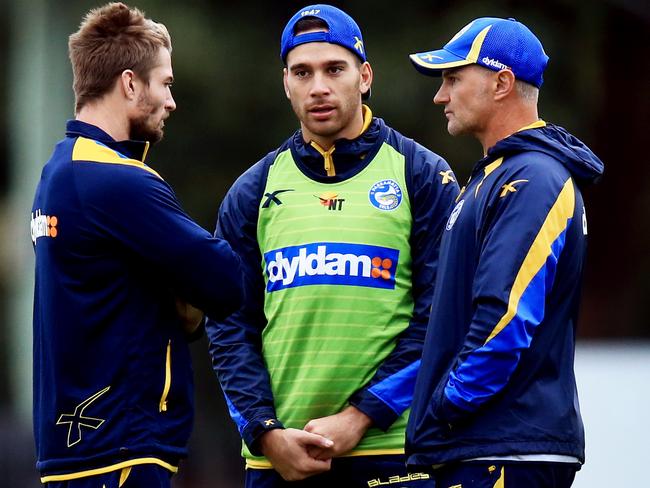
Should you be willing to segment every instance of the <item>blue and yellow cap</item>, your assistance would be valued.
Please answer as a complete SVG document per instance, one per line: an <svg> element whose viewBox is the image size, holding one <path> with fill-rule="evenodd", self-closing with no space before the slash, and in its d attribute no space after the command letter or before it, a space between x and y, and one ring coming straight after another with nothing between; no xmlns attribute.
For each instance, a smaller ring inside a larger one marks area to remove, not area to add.
<svg viewBox="0 0 650 488"><path fill-rule="evenodd" d="M510 69L517 79L531 84L539 88L543 82L543 73L549 60L540 41L525 25L512 18L507 19L487 17L474 20L458 32L442 49L412 54L409 56L416 69L423 74L434 76L440 75L442 70L473 64L476 64L495 71Z"/></svg>
<svg viewBox="0 0 650 488"><path fill-rule="evenodd" d="M340 45L351 51L360 58L362 62L366 61L365 47L359 26L350 16L338 8L325 4L315 4L300 9L288 22L283 31L281 39L281 60L286 64L287 55L290 50L299 45L311 42L326 42ZM307 16L320 19L328 25L328 32L313 32L295 35L294 31L296 23Z"/></svg>

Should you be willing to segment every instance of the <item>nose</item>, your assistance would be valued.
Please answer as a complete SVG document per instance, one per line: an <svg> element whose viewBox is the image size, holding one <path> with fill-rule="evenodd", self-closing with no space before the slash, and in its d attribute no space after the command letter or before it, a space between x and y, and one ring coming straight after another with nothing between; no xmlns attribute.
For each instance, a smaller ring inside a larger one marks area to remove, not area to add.
<svg viewBox="0 0 650 488"><path fill-rule="evenodd" d="M449 99L448 92L446 88L446 84L443 80L443 82L437 92L434 96L433 100L434 104L438 104L440 105L445 104L449 102Z"/></svg>
<svg viewBox="0 0 650 488"><path fill-rule="evenodd" d="M176 108L176 104L174 99L172 95L170 94L166 101L165 108L167 111L171 112L175 110Z"/></svg>
<svg viewBox="0 0 650 488"><path fill-rule="evenodd" d="M310 95L316 97L326 95L330 92L330 89L325 76L320 73L315 73L312 79L312 83L310 89Z"/></svg>

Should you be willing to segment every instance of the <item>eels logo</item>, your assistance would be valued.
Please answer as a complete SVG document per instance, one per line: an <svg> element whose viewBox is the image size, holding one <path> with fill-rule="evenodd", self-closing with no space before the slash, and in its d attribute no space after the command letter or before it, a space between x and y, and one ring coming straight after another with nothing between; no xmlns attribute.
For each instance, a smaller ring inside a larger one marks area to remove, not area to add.
<svg viewBox="0 0 650 488"><path fill-rule="evenodd" d="M464 203L464 199L458 202L452 211L446 225L446 230L449 231L451 230L455 223L462 210Z"/></svg>
<svg viewBox="0 0 650 488"><path fill-rule="evenodd" d="M369 191L369 200L372 205L381 210L388 211L396 209L400 204L402 200L402 191L397 182L391 179L385 179L374 184Z"/></svg>
<svg viewBox="0 0 650 488"><path fill-rule="evenodd" d="M388 289L394 289L400 250L376 246L347 243L318 242L269 251L264 254L265 269L267 277L267 293L293 287L315 285L337 285L358 286Z"/></svg>

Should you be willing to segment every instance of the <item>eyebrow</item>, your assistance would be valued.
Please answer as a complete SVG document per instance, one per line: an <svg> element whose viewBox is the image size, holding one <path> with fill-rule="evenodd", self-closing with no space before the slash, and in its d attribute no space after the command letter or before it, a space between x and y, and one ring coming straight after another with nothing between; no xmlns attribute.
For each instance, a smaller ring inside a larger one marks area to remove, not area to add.
<svg viewBox="0 0 650 488"><path fill-rule="evenodd" d="M462 67L457 67L455 68L449 68L442 71L442 77L444 78L448 76L451 76L459 72Z"/></svg>
<svg viewBox="0 0 650 488"><path fill-rule="evenodd" d="M330 60L323 63L323 65L327 67L334 66L341 66L339 65L349 66L350 63L346 59L335 60ZM303 69L308 68L314 65L307 63L298 63L288 67L289 71L293 71L297 69Z"/></svg>

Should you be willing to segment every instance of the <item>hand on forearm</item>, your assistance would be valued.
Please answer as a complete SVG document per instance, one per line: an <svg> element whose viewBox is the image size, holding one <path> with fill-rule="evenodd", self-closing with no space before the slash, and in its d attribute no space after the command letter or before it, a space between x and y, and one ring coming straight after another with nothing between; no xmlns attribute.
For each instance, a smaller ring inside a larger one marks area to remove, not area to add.
<svg viewBox="0 0 650 488"><path fill-rule="evenodd" d="M320 435L334 441L333 446L326 448L316 446L310 447L309 453L316 459L327 459L344 454L355 448L373 422L368 416L353 406L349 406L337 414L312 420L305 425L305 431Z"/></svg>
<svg viewBox="0 0 650 488"><path fill-rule="evenodd" d="M203 311L199 310L183 300L179 298L176 298L176 311L185 332L190 335L196 331L203 321L204 315Z"/></svg>
<svg viewBox="0 0 650 488"><path fill-rule="evenodd" d="M331 458L322 458L316 459L309 454L310 448L321 449L327 449L333 447L333 442L319 435L296 429L275 429L267 432L260 438L260 447L263 454L271 463L276 471L287 481L297 481L329 470L331 466Z"/></svg>

